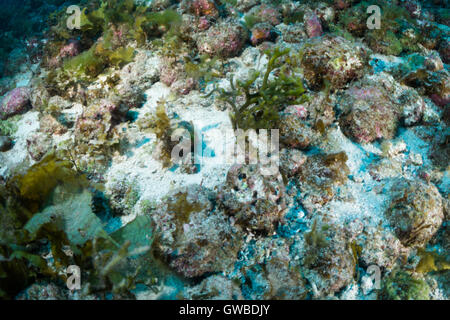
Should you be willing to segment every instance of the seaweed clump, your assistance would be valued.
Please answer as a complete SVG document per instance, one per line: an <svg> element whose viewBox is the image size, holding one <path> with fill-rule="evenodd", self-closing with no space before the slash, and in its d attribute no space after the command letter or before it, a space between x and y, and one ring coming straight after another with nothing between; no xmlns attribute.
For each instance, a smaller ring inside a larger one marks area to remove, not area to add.
<svg viewBox="0 0 450 320"><path fill-rule="evenodd" d="M47 81L53 89L63 91L68 88L77 86L95 79L100 74L109 68L121 67L133 60L135 52L135 43L139 46L143 46L151 35L157 36L170 30L172 26L178 25L181 20L180 16L174 11L169 9L162 12L150 12L148 7L135 5L133 0L116 0L105 2L97 2L92 4L96 9L88 12L87 8L83 9L81 19L81 29L68 34L61 22L52 29L55 41L50 43L46 49L48 58L47 65L51 67L60 66L57 69L50 71L47 77ZM84 51L79 54L75 52L67 56L64 46L68 39L81 39L75 41ZM94 43L91 39L97 39Z"/></svg>
<svg viewBox="0 0 450 320"><path fill-rule="evenodd" d="M286 59L287 64L281 67L274 80L270 78L273 71L279 67L279 59L289 53L289 49L280 50L278 47L271 51L266 51L269 60L260 86L255 86L260 76L260 72L253 72L247 81L236 80L236 84L231 77L230 81L231 91L227 91L221 88L216 88L212 91L218 91L221 99L231 106L232 110L231 119L234 129L265 129L278 128L279 115L278 112L285 106L304 103L307 99L301 78L293 75L288 66L289 62L294 65L296 59L288 57ZM244 96L245 98L242 104L238 103L238 98Z"/></svg>
<svg viewBox="0 0 450 320"><path fill-rule="evenodd" d="M381 290L379 294L379 298L385 300L430 300L430 288L426 282L423 279L417 278L405 271L395 270L384 280L382 286Z"/></svg>
<svg viewBox="0 0 450 320"><path fill-rule="evenodd" d="M150 253L153 229L150 217L142 216L125 226L110 232L100 217L102 213L95 209L94 191L102 188L89 182L86 177L73 169L72 163L59 159L54 155L49 155L24 174L18 174L7 182L8 189L1 190L0 209L3 217L0 232L0 298L10 299L16 297L19 292L31 284L48 282L57 288L64 288L67 280L67 269L71 264L81 267L83 279L89 279L82 286L80 293L83 298L93 294L102 295L106 292L112 292L114 296L121 298L133 298L131 291L138 282L152 287L154 280L151 269L153 259Z"/></svg>

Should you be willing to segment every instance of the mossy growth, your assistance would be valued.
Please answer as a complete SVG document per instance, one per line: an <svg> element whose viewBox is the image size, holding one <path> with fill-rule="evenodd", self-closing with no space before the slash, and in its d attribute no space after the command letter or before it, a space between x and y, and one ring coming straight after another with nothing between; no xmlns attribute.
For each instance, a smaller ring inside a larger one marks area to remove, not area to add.
<svg viewBox="0 0 450 320"><path fill-rule="evenodd" d="M326 224L322 224L318 226L317 219L315 219L311 227L311 232L305 233L304 237L307 250L303 261L306 266L310 267L317 266L320 262L321 254L322 250L329 246L329 241L327 238L327 233L330 228L330 226Z"/></svg>
<svg viewBox="0 0 450 320"><path fill-rule="evenodd" d="M350 171L346 163L348 157L344 151L339 153L331 154L317 154L309 157L299 173L301 181L305 181L308 185L313 185L317 187L327 189L334 185L344 184L347 181Z"/></svg>
<svg viewBox="0 0 450 320"><path fill-rule="evenodd" d="M157 35L172 30L172 27L180 25L181 17L174 10L167 10L160 12L150 12L148 7L135 5L133 0L113 0L105 2L94 1L90 6L96 9L88 11L86 7L82 10L81 23L81 34L75 34L73 38L80 38L81 48L87 49L80 54L64 61L63 66L55 70L50 71L47 78L48 83L64 91L69 85L75 85L80 82L93 80L108 68L120 68L134 59L135 49L129 44L135 40L138 46L143 46L151 35ZM59 48L65 41L50 42L46 50L51 57L59 54ZM92 39L99 39L93 44Z"/></svg>
<svg viewBox="0 0 450 320"><path fill-rule="evenodd" d="M18 129L17 123L22 117L21 115L17 115L5 120L0 120L0 136L14 136Z"/></svg>
<svg viewBox="0 0 450 320"><path fill-rule="evenodd" d="M382 285L381 291L379 293L378 298L384 300L430 300L430 288L428 284L422 279L416 277L406 271L400 270L394 270L388 277L383 280Z"/></svg>
<svg viewBox="0 0 450 320"><path fill-rule="evenodd" d="M277 48L264 52L268 57L268 62L266 70L261 80L259 72L253 72L247 81L243 81L230 79L231 91L216 87L208 96L218 90L221 99L231 106L232 112L230 116L234 129L265 129L278 128L279 112L285 107L289 105L301 104L307 101L304 86L301 78L293 74L293 67L297 62L296 57L292 56L288 56L289 49L281 50ZM285 56L285 64L280 68L280 63L279 59ZM272 79L272 74L278 67L279 69L276 76ZM240 96L245 98L242 104L237 101ZM258 79L262 81L260 86L256 85Z"/></svg>
<svg viewBox="0 0 450 320"><path fill-rule="evenodd" d="M225 72L224 67L217 57L212 58L207 55L202 55L197 59L193 59L189 57L185 57L185 69L187 76L205 84L217 78L223 77Z"/></svg>

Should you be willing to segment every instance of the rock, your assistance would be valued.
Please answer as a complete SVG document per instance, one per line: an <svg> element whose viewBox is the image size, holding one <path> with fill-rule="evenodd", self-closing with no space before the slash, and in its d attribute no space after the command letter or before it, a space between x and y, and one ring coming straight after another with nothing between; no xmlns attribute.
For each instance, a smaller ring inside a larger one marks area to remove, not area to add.
<svg viewBox="0 0 450 320"><path fill-rule="evenodd" d="M41 133L36 133L28 137L26 141L27 145L27 149L29 154L32 159L36 161L40 161L43 157L50 149L52 145L52 140L47 134Z"/></svg>
<svg viewBox="0 0 450 320"><path fill-rule="evenodd" d="M223 58L229 58L238 55L241 51L247 39L247 34L244 28L239 23L232 21L225 21L214 25L205 32L199 35L196 42L198 49L201 53L207 54L211 56L219 56Z"/></svg>
<svg viewBox="0 0 450 320"><path fill-rule="evenodd" d="M302 165L306 162L307 158L305 154L301 150L287 148L283 148L280 152L280 170L283 175L287 177L291 177L295 175L299 170Z"/></svg>
<svg viewBox="0 0 450 320"><path fill-rule="evenodd" d="M158 250L167 260L170 266L185 277L197 277L209 272L220 272L227 266L233 264L242 239L239 227L233 226L229 223L228 218L222 211L214 209L212 201L215 195L209 190L197 185L192 185L170 192L158 208L152 214L157 230L158 241L156 245Z"/></svg>
<svg viewBox="0 0 450 320"><path fill-rule="evenodd" d="M445 38L441 41L439 49L439 53L443 61L448 64L450 63L450 37L446 37L448 38Z"/></svg>
<svg viewBox="0 0 450 320"><path fill-rule="evenodd" d="M80 42L77 40L72 40L62 47L61 48L59 54L59 58L73 57L79 54L81 49L80 46Z"/></svg>
<svg viewBox="0 0 450 320"><path fill-rule="evenodd" d="M225 212L235 218L237 223L241 224L253 230L265 231L271 234L275 229L276 225L285 214L286 203L284 198L285 192L285 187L280 174L273 176L266 176L262 174L259 165L235 165L228 171L226 184L219 194L219 200L225 209Z"/></svg>
<svg viewBox="0 0 450 320"><path fill-rule="evenodd" d="M181 8L186 10L188 12L193 14L198 17L202 17L217 18L219 17L219 11L214 1L212 0L186 0L188 1L183 1L180 6Z"/></svg>
<svg viewBox="0 0 450 320"><path fill-rule="evenodd" d="M307 35L303 23L296 23L292 24L288 24L290 25L282 24L278 25L276 28L282 36L283 41L284 41L288 43L299 43L303 41L305 39L307 39Z"/></svg>
<svg viewBox="0 0 450 320"><path fill-rule="evenodd" d="M338 291L347 285L352 281L355 270L355 263L348 239L342 227L331 221L328 223L326 215L315 218L310 231L305 234L305 254L303 258L303 264L305 268L305 276L315 287L315 297L322 297Z"/></svg>
<svg viewBox="0 0 450 320"><path fill-rule="evenodd" d="M4 120L12 116L26 112L30 106L30 89L27 87L18 87L9 92L5 95L0 103L0 119Z"/></svg>
<svg viewBox="0 0 450 320"><path fill-rule="evenodd" d="M422 118L425 107L425 102L415 90L406 86L401 85L390 76L385 74L379 74L372 76L368 75L343 92L338 101L338 105L341 110L341 114L339 118L339 122L341 129L345 135L354 141L360 143L369 143L379 139L391 139L395 137L398 126L402 123L407 126L417 124Z"/></svg>
<svg viewBox="0 0 450 320"><path fill-rule="evenodd" d="M373 226L369 226L364 229L365 231L363 235L364 242L361 246L362 248L360 256L361 261L366 265L375 265L381 268L391 269L400 257L405 256L407 252L397 237L393 233L388 230L380 230Z"/></svg>
<svg viewBox="0 0 450 320"><path fill-rule="evenodd" d="M327 81L332 89L339 89L344 87L348 82L359 78L364 74L364 70L367 65L368 57L367 51L361 46L343 38L327 35L320 38L313 38L308 41L303 54L302 65L304 72L304 76L308 86L315 90L321 90L325 85Z"/></svg>
<svg viewBox="0 0 450 320"><path fill-rule="evenodd" d="M213 299L211 300L228 300L243 299L242 295L241 290L238 284L227 278L221 275L213 275L203 280L200 284L193 287L187 289L184 298L188 300Z"/></svg>
<svg viewBox="0 0 450 320"><path fill-rule="evenodd" d="M270 24L266 23L258 23L252 28L250 42L251 40L252 45L256 46L266 41L271 41L275 39L276 35L273 31L272 28L273 28Z"/></svg>
<svg viewBox="0 0 450 320"><path fill-rule="evenodd" d="M5 152L10 150L13 146L12 139L6 136L0 136L0 152Z"/></svg>
<svg viewBox="0 0 450 320"><path fill-rule="evenodd" d="M262 4L257 6L256 6L251 9L246 16L247 17L251 17L251 19L256 21L257 22L265 22L275 26L281 23L282 16L278 8L266 4Z"/></svg>
<svg viewBox="0 0 450 320"><path fill-rule="evenodd" d="M431 184L426 184L418 180L409 180L402 178L395 180L390 190L391 199L389 207L385 214L396 234L404 246L422 246L426 244L441 226L444 216L442 198L437 188Z"/></svg>
<svg viewBox="0 0 450 320"><path fill-rule="evenodd" d="M246 275L246 280L242 285L242 291L245 299L254 300L298 300L305 299L308 293L308 289L306 280L300 272L301 268L299 259L295 259L291 256L292 248L292 243L288 240L281 238L258 237L247 246L243 248L242 252L251 252L245 264L240 271ZM264 264L260 263L264 260Z"/></svg>
<svg viewBox="0 0 450 320"><path fill-rule="evenodd" d="M308 157L305 163L301 166L296 176L301 190L302 203L308 213L312 213L316 209L321 207L332 199L336 193L336 187L343 184L347 181L350 171L346 163L348 158L344 151L340 153L330 154L316 154Z"/></svg>
<svg viewBox="0 0 450 320"><path fill-rule="evenodd" d="M299 117L297 113L291 113L283 112L280 117L280 141L290 147L295 148L304 149L310 146L312 142L317 141L319 134L312 129L307 122L303 120Z"/></svg>
<svg viewBox="0 0 450 320"><path fill-rule="evenodd" d="M322 36L323 32L321 22L315 13L311 11L307 11L304 15L304 20L306 32L309 38Z"/></svg>
<svg viewBox="0 0 450 320"><path fill-rule="evenodd" d="M41 281L37 281L39 282L34 283L27 288L17 296L17 300L68 300L66 288L57 286L55 283L49 283Z"/></svg>

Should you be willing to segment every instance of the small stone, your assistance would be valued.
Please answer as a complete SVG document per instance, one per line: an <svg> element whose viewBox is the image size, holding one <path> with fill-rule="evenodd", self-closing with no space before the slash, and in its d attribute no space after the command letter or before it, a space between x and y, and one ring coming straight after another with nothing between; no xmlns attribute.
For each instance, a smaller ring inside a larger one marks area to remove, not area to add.
<svg viewBox="0 0 450 320"><path fill-rule="evenodd" d="M4 97L0 104L0 119L5 120L10 117L19 114L23 113L27 110L30 105L30 89L26 87L18 87L7 93Z"/></svg>
<svg viewBox="0 0 450 320"><path fill-rule="evenodd" d="M422 246L426 244L438 230L441 225L444 218L442 198L437 188L431 184L426 184L420 181L412 181L404 179L400 179L395 181L390 191L392 196L390 205L386 213L386 215L397 236L404 246Z"/></svg>
<svg viewBox="0 0 450 320"><path fill-rule="evenodd" d="M304 16L305 25L306 31L308 35L309 38L322 36L323 32L320 20L319 19L315 13L311 11L307 11Z"/></svg>
<svg viewBox="0 0 450 320"><path fill-rule="evenodd" d="M0 152L5 152L10 150L13 146L12 141L9 137L5 136L0 136Z"/></svg>

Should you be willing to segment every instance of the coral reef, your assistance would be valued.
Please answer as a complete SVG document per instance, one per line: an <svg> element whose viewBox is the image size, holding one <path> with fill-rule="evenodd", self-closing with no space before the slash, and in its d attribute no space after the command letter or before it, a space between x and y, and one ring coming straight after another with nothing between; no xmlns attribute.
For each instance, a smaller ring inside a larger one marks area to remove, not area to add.
<svg viewBox="0 0 450 320"><path fill-rule="evenodd" d="M449 20L448 1L332 0L317 1L271 0L81 0L69 4L80 7L79 28L68 11L68 1L3 1L0 14L0 299L39 300L180 299L268 299L449 300L450 133ZM80 289L67 286L73 266L80 268ZM380 7L380 28L375 14L366 11L371 4Z"/></svg>

